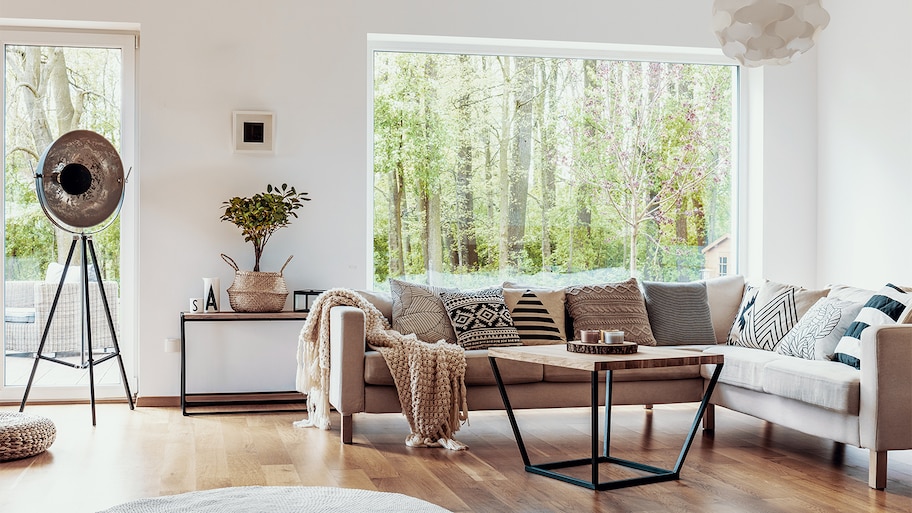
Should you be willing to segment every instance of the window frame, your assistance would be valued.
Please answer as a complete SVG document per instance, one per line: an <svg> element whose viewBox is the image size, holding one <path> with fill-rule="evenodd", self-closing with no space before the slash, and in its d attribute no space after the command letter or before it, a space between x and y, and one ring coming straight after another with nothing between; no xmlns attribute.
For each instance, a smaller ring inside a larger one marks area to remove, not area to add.
<svg viewBox="0 0 912 513"><path fill-rule="evenodd" d="M752 89L760 90L762 85L762 70L751 70L740 65L717 48L685 47L511 39L368 33L366 49L367 152L366 225L366 282L370 288L374 283L374 257L373 252L374 206L374 52L385 52L463 54L497 56L590 59L640 61L658 61L676 63L736 66L733 102L732 161L731 224L732 250L729 269L737 273L746 268L747 242L744 236L747 226L747 169L756 165L749 160L749 147L758 146L763 142L750 132L751 119L760 119L759 115L750 114L762 112L762 103L760 94L752 94Z"/></svg>

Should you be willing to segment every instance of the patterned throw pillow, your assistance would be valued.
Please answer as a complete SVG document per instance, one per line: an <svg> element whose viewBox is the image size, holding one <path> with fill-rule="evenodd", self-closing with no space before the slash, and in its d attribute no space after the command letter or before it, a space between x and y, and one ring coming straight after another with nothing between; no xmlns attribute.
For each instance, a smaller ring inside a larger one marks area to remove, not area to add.
<svg viewBox="0 0 912 513"><path fill-rule="evenodd" d="M814 305L785 336L777 348L777 352L784 355L797 357L812 360L831 360L837 345L851 323L855 320L863 305L862 303L841 300L833 297L825 297L818 300Z"/></svg>
<svg viewBox="0 0 912 513"><path fill-rule="evenodd" d="M414 334L422 341L434 343L442 339L450 343L456 343L456 336L440 297L441 292L457 290L406 282L394 279L389 280L393 302L392 313L392 328L403 334Z"/></svg>
<svg viewBox="0 0 912 513"><path fill-rule="evenodd" d="M888 284L866 302L855 319L849 326L835 349L834 359L856 368L860 368L861 360L861 341L862 333L872 326L897 324L901 322L905 322L909 314L909 306L912 302L912 294L906 292L892 284Z"/></svg>
<svg viewBox="0 0 912 513"><path fill-rule="evenodd" d="M565 293L563 289L509 288L504 288L503 293L506 305L513 320L514 325L524 345L540 345L566 343L565 320Z"/></svg>
<svg viewBox="0 0 912 513"><path fill-rule="evenodd" d="M458 344L468 350L521 345L520 339L504 300L502 289L498 287L469 291L442 292L441 298L456 334Z"/></svg>
<svg viewBox="0 0 912 513"><path fill-rule="evenodd" d="M644 298L634 277L623 282L594 285L571 286L566 289L566 298L568 311L573 320L574 338L579 341L581 330L595 330L604 329L621 330L625 332L625 340L643 345L656 346L656 341L651 330Z"/></svg>
<svg viewBox="0 0 912 513"><path fill-rule="evenodd" d="M652 282L643 282L643 289L650 326L658 345L705 344L712 344L716 343L707 295L707 286L705 282L674 283Z"/></svg>
<svg viewBox="0 0 912 513"><path fill-rule="evenodd" d="M757 295L759 291L759 287L746 285L742 299L728 337L727 345L741 345L741 335L747 328L748 322L753 315Z"/></svg>
<svg viewBox="0 0 912 513"><path fill-rule="evenodd" d="M733 332L737 329L736 336L730 337L729 344L773 351L789 331L817 300L827 295L828 290L808 290L798 287L767 281L758 288L753 304L742 304L742 310L735 322Z"/></svg>

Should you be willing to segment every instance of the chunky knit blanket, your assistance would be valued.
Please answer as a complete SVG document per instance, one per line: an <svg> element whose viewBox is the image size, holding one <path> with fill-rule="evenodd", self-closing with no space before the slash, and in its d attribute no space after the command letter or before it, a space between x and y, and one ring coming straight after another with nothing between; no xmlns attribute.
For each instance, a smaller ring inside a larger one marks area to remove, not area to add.
<svg viewBox="0 0 912 513"><path fill-rule="evenodd" d="M413 335L404 335L391 329L388 321L374 305L352 290L338 288L328 290L316 298L299 336L298 355L297 390L307 395L308 418L294 423L298 426L330 429L329 411L330 335L330 307L343 305L360 308L365 314L365 336L370 347L380 352L389 367L395 383L402 408L411 430L405 444L415 447L430 447L441 446L454 450L464 450L466 446L452 437L467 418L466 390L464 381L466 366L465 354L462 347L442 341L433 344L420 341Z"/></svg>

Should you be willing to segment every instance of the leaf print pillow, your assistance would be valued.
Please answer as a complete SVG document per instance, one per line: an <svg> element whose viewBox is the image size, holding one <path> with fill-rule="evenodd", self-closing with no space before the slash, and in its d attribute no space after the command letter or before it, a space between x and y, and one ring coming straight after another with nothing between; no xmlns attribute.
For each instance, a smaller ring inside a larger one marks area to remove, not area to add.
<svg viewBox="0 0 912 513"><path fill-rule="evenodd" d="M777 352L784 355L797 357L812 360L832 360L836 346L848 327L854 321L864 304L827 297L820 298L786 335L777 347Z"/></svg>

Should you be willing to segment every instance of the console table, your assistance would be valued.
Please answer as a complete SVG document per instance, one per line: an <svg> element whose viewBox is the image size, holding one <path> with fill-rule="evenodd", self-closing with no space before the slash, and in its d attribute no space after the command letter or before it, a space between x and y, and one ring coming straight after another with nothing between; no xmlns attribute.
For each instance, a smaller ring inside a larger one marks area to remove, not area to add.
<svg viewBox="0 0 912 513"><path fill-rule="evenodd" d="M568 352L565 345L550 345L506 347L493 347L488 350L489 359L526 471L560 480L572 484L599 491L679 479L681 470L724 363L723 355L705 353L665 347L639 347L638 352L631 354L587 354ZM666 469L610 456L610 440L612 371L618 370L708 364L716 364L713 374L706 386L702 399L673 469ZM503 359L557 366L591 372L591 457L572 460L532 464L521 435L496 360ZM640 471L648 475L602 482L599 478L599 463L609 463ZM598 390L600 370L606 373L604 426L605 431L602 454L598 450L598 411L599 405ZM581 466L591 466L591 480L580 479L556 470Z"/></svg>
<svg viewBox="0 0 912 513"><path fill-rule="evenodd" d="M239 312L181 313L181 407L184 417L192 414L188 411L188 407L207 407L249 405L273 405L306 404L306 397L296 391L248 392L242 393L188 393L186 389L187 375L187 351L186 322L252 322L275 321L296 321L301 322L307 319L307 312L284 311L275 313L243 313ZM188 398L204 396L208 397L225 396L264 395L271 396L295 394L300 398L289 398L278 399L272 398L233 400L202 400L188 401ZM296 409L212 410L192 412L196 415L211 414L297 412L304 411L301 407Z"/></svg>

